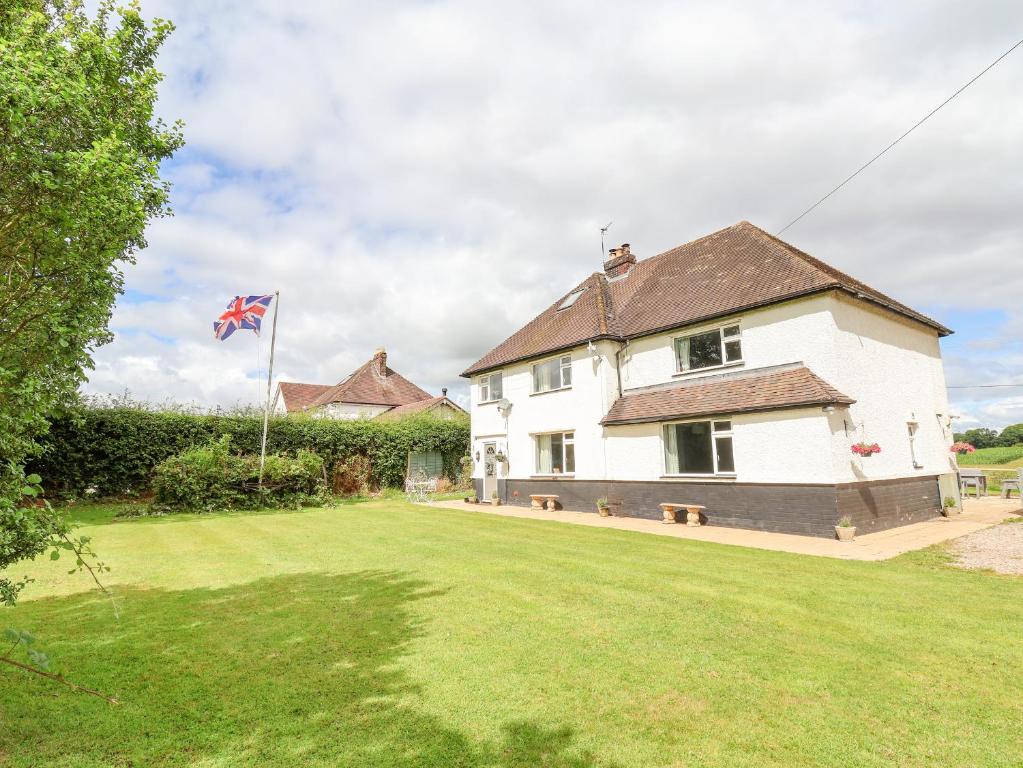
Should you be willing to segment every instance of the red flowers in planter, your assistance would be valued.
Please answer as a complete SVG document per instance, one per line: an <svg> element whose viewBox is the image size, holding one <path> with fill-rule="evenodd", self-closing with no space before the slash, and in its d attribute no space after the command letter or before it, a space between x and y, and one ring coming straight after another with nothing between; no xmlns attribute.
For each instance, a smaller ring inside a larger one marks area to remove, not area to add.
<svg viewBox="0 0 1023 768"><path fill-rule="evenodd" d="M951 452L962 455L963 454L973 453L976 449L973 445L966 442L955 442L950 447Z"/></svg>
<svg viewBox="0 0 1023 768"><path fill-rule="evenodd" d="M882 448L876 443L870 444L863 442L854 444L851 448L852 452L863 457L868 457L876 453L880 453Z"/></svg>

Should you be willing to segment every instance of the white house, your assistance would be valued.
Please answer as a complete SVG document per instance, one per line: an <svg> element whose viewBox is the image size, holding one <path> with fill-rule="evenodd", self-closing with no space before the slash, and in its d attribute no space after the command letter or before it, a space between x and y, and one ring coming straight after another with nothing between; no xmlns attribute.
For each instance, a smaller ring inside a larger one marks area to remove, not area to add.
<svg viewBox="0 0 1023 768"><path fill-rule="evenodd" d="M447 397L447 389L442 390L441 396L434 397L388 367L386 351L382 348L377 350L372 358L335 385L325 385L289 382L279 382L271 409L278 415L305 413L322 418L347 419L395 419L413 415L428 414L436 418L446 419L464 416L465 412Z"/></svg>
<svg viewBox="0 0 1023 768"><path fill-rule="evenodd" d="M939 342L951 330L744 221L664 253L638 262L627 244L613 250L603 267L462 373L471 380L472 447L478 495L488 499L495 490L506 503L528 505L530 493L556 493L563 508L595 511L595 500L606 495L617 514L660 518L660 502L704 505L709 524L828 536L839 519L847 515L862 533L939 515L943 496L957 496L950 419ZM864 458L851 449L858 443L879 444L881 452Z"/></svg>

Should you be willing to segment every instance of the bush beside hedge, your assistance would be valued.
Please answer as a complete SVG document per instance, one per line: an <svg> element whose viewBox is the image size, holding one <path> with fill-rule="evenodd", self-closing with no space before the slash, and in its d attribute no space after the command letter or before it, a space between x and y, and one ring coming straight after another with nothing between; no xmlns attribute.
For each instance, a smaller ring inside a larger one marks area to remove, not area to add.
<svg viewBox="0 0 1023 768"><path fill-rule="evenodd" d="M299 451L295 457L278 454L266 455L261 488L259 482L259 455L239 455L231 451L230 437L226 436L217 442L187 450L158 464L154 469L152 487L156 508L171 511L208 511L224 509L250 509L264 507L293 507L325 501L324 465L321 457L309 451Z"/></svg>
<svg viewBox="0 0 1023 768"><path fill-rule="evenodd" d="M101 497L149 490L155 465L188 449L204 446L230 435L232 452L259 455L263 420L255 416L223 416L151 411L119 407L115 408L83 408L54 421L44 441L44 453L31 463L30 471L42 475L47 491L79 495L91 486ZM468 421L422 417L393 421L349 421L303 418L271 418L266 451L296 456L301 451L314 452L329 468L354 456L364 456L370 461L372 481L379 486L402 486L409 451L440 451L444 458L444 473L453 479L458 475L460 457L468 451L470 434Z"/></svg>

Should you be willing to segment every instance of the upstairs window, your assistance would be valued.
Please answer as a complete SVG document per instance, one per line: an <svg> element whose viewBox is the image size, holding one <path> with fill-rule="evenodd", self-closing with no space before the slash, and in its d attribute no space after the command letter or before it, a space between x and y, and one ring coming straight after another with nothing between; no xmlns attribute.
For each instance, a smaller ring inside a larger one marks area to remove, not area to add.
<svg viewBox="0 0 1023 768"><path fill-rule="evenodd" d="M575 472L574 437L574 432L543 434L536 436L536 464L537 474L552 474L567 473L571 474Z"/></svg>
<svg viewBox="0 0 1023 768"><path fill-rule="evenodd" d="M733 475L735 471L731 420L710 420L668 424L663 427L666 475Z"/></svg>
<svg viewBox="0 0 1023 768"><path fill-rule="evenodd" d="M675 339L675 349L677 369L680 373L718 367L742 362L741 328L738 324L734 324L699 333L681 337Z"/></svg>
<svg viewBox="0 0 1023 768"><path fill-rule="evenodd" d="M534 365L532 369L533 379L533 394L552 391L570 387L572 383L572 376L571 357L566 355L558 358L554 358Z"/></svg>
<svg viewBox="0 0 1023 768"><path fill-rule="evenodd" d="M503 382L501 373L493 373L480 378L480 390L479 403L485 403L500 400L503 396Z"/></svg>

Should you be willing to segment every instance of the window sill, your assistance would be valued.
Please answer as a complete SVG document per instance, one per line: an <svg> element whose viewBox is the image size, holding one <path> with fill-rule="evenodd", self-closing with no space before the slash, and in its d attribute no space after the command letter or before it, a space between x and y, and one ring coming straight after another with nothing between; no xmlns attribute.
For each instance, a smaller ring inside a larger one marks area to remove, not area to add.
<svg viewBox="0 0 1023 768"><path fill-rule="evenodd" d="M552 473L548 474L534 474L530 475L530 479L552 479L565 478L574 479L574 473Z"/></svg>
<svg viewBox="0 0 1023 768"><path fill-rule="evenodd" d="M695 376L699 374L744 366L745 360L740 360L709 367L691 370L677 371L673 374L674 378Z"/></svg>
<svg viewBox="0 0 1023 768"><path fill-rule="evenodd" d="M660 477L661 480L709 480L732 481L737 479L736 473L722 473L718 474L665 474Z"/></svg>
<svg viewBox="0 0 1023 768"><path fill-rule="evenodd" d="M481 401L476 404L477 406L494 405L500 402L499 398L498 400Z"/></svg>
<svg viewBox="0 0 1023 768"><path fill-rule="evenodd" d="M563 387L544 391L540 392L531 392L529 397L539 396L561 392L573 389L571 385Z"/></svg>

